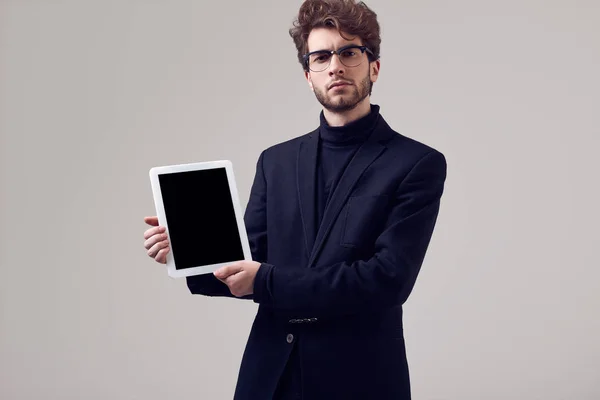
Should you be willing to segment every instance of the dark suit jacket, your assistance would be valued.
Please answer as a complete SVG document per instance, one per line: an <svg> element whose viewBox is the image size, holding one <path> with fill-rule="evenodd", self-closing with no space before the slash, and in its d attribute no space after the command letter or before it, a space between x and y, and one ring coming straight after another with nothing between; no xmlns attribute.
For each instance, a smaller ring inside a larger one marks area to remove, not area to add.
<svg viewBox="0 0 600 400"><path fill-rule="evenodd" d="M408 400L410 396L409 376L403 334L402 307L414 285L434 229L446 176L446 160L440 152L392 130L380 115L372 134L356 153L339 182L326 209L320 227L315 224L315 178L319 135L318 130L267 149L261 153L244 218L254 260L262 262L254 283L254 295L247 297L259 304L240 367L235 399L271 400L293 345L298 347L301 362L304 399L315 400L345 399ZM211 274L187 278L191 293L213 296L232 296L225 285Z"/></svg>

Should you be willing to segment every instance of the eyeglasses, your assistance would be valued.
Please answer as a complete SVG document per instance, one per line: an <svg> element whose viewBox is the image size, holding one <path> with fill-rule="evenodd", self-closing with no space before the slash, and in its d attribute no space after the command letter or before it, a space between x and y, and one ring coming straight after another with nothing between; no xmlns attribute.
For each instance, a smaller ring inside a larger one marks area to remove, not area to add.
<svg viewBox="0 0 600 400"><path fill-rule="evenodd" d="M310 52L304 55L303 58L305 66L314 72L321 72L325 70L329 67L333 55L337 54L342 64L348 67L355 67L361 64L364 59L363 55L365 51L372 56L374 56L373 52L365 46L352 45L348 45L336 50L321 50Z"/></svg>

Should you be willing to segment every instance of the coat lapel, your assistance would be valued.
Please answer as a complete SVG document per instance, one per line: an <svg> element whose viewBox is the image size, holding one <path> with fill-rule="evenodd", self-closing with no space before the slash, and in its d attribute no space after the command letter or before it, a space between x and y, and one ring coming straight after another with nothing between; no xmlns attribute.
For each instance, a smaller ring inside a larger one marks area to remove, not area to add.
<svg viewBox="0 0 600 400"><path fill-rule="evenodd" d="M323 218L316 236L309 259L308 268L313 266L335 221L349 197L355 185L366 169L382 154L387 147L383 144L393 132L380 115L375 130L357 151L340 178L339 182L336 187L324 212ZM306 191L310 193L311 199L314 199L314 187ZM314 167L310 172L312 177L315 171Z"/></svg>
<svg viewBox="0 0 600 400"><path fill-rule="evenodd" d="M297 161L297 186L301 217L303 223L305 243L306 244L307 258L310 258L311 252L313 248L317 231L316 222L315 197L316 173L318 149L319 136L318 129L308 134L300 144Z"/></svg>

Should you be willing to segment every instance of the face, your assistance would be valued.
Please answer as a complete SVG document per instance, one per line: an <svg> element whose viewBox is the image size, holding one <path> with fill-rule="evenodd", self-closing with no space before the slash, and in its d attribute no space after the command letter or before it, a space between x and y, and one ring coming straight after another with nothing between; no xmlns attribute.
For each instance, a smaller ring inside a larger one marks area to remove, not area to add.
<svg viewBox="0 0 600 400"><path fill-rule="evenodd" d="M342 63L337 55L331 56L331 63L324 71L318 72L309 71L305 72L305 76L318 101L329 111L340 113L354 109L359 104L364 101L369 101L372 85L377 79L380 65L379 61L369 62L366 52L360 55L363 61L358 66L348 67ZM344 46L352 44L363 45L361 39L344 33L343 35L353 40L345 40L336 29L328 28L314 28L308 38L308 51L325 50L337 50ZM332 87L333 83L345 83L340 86Z"/></svg>

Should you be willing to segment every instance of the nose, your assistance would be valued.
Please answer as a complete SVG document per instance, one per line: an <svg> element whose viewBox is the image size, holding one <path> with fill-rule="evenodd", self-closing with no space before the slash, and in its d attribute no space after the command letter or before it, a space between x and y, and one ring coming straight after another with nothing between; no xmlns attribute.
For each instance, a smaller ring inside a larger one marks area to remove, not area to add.
<svg viewBox="0 0 600 400"><path fill-rule="evenodd" d="M336 74L341 75L343 75L345 67L341 62L339 57L337 54L333 54L330 60L329 71L329 75L331 76Z"/></svg>

